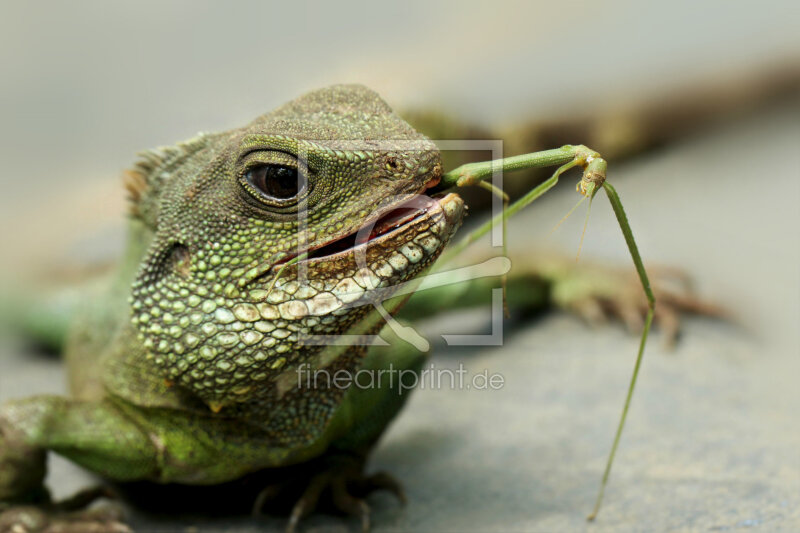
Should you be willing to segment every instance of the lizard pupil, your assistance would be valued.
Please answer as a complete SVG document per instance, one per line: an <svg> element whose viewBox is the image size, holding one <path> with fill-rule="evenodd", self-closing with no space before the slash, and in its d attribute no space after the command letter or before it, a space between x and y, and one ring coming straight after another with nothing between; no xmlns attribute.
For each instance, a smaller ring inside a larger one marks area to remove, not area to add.
<svg viewBox="0 0 800 533"><path fill-rule="evenodd" d="M261 165L250 170L247 175L248 181L263 194L274 199L285 200L296 197L305 186L302 176L298 174L297 168L281 165Z"/></svg>

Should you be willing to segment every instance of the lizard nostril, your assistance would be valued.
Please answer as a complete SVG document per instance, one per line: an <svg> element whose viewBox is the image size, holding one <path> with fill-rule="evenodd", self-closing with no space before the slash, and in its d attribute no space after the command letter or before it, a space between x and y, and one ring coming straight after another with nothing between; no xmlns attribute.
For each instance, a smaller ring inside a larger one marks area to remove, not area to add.
<svg viewBox="0 0 800 533"><path fill-rule="evenodd" d="M386 163L387 169L394 171L395 171L399 168L399 164L397 161L396 157L392 156L391 156L387 158Z"/></svg>

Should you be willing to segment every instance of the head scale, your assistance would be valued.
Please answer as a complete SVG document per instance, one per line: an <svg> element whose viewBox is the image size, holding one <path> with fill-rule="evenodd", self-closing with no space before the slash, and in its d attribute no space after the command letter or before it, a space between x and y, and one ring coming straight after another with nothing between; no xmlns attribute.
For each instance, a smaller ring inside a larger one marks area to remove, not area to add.
<svg viewBox="0 0 800 533"><path fill-rule="evenodd" d="M396 284L417 276L434 260L459 225L463 214L461 200L453 195L442 201L412 200L441 177L440 157L435 145L396 115L373 91L361 86L335 86L309 93L237 130L200 137L139 165L137 213L155 234L132 289L132 320L148 355L170 380L196 394L209 405L248 404L275 393L274 386L281 375L304 363L320 366L331 362L320 358L323 349L318 336L346 333L370 311L372 302L384 300ZM312 250L310 259L287 268L275 282L279 264L305 250ZM345 350L349 357L364 351Z"/></svg>

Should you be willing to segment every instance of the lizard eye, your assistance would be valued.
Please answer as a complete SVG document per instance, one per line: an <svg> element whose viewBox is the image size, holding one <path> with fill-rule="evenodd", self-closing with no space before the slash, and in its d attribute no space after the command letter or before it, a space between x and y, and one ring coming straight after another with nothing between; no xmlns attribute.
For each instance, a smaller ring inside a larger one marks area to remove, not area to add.
<svg viewBox="0 0 800 533"><path fill-rule="evenodd" d="M246 179L249 184L269 199L283 201L292 199L296 197L305 190L307 186L307 182L304 175L298 172L297 168L284 165L280 165L267 164L253 167L246 174Z"/></svg>

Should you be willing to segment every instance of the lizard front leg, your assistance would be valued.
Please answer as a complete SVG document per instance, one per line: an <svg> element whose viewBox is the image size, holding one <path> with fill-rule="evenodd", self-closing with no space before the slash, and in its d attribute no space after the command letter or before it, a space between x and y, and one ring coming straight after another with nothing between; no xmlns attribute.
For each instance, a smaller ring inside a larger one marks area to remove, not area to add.
<svg viewBox="0 0 800 533"><path fill-rule="evenodd" d="M381 338L388 344L371 346L355 374L355 383L349 388L335 414L332 424L341 425L342 430L323 455L306 464L289 467L288 480L269 485L261 492L254 505L254 513L259 513L272 500L277 500L289 491L296 495L287 528L288 532L295 531L301 520L319 507L329 508L360 519L362 530L367 532L370 522L370 509L366 499L372 492L383 490L393 493L401 503L405 503L405 496L401 483L387 472L366 473L367 459L375 444L410 396L416 381L408 378L419 373L428 356L400 338L387 326L380 331Z"/></svg>
<svg viewBox="0 0 800 533"><path fill-rule="evenodd" d="M529 312L552 308L560 309L576 315L594 325L610 319L621 321L632 332L639 332L646 314L647 303L635 274L631 269L588 261L575 262L573 258L551 252L544 253L512 247L508 255L510 268L507 274L507 302L509 309ZM470 248L455 261L446 264L436 274L441 285L414 293L399 313L398 317L417 320L459 309L489 305L491 301L492 289L502 286L497 275L461 281L462 268L486 263L490 255L485 251ZM652 280L653 291L660 302L655 314L655 324L660 327L667 343L671 344L679 332L681 315L694 314L710 316L726 316L723 308L695 296L685 275L670 269L655 268ZM448 277L460 282L448 283Z"/></svg>
<svg viewBox="0 0 800 533"><path fill-rule="evenodd" d="M157 469L157 450L144 432L107 401L95 402L76 401L54 396L40 396L6 403L0 409L0 513L0 532L13 531L35 532L52 530L67 531L127 531L115 514L74 510L90 503L92 498L78 498L63 505L52 502L43 482L46 472L46 456L48 451L56 452L106 477L121 480L139 479L153 475Z"/></svg>

